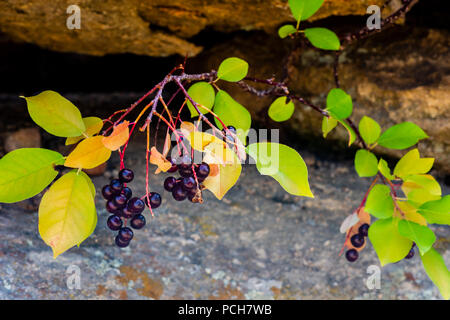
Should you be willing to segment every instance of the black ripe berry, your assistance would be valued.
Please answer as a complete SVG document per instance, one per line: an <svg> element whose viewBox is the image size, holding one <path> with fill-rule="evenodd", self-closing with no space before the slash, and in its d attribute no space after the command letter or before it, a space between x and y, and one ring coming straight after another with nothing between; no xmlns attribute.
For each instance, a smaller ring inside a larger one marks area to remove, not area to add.
<svg viewBox="0 0 450 320"><path fill-rule="evenodd" d="M189 155L184 155L179 159L179 163L178 165L179 169L183 170L186 169L191 168L192 165L192 161Z"/></svg>
<svg viewBox="0 0 450 320"><path fill-rule="evenodd" d="M362 237L366 237L368 236L369 224L366 223L366 224L361 225L358 230L360 235L364 236Z"/></svg>
<svg viewBox="0 0 450 320"><path fill-rule="evenodd" d="M360 234L356 234L352 236L350 240L351 240L352 245L357 248L359 248L363 246L364 244L364 236L363 236Z"/></svg>
<svg viewBox="0 0 450 320"><path fill-rule="evenodd" d="M206 163L201 163L197 168L196 173L199 178L205 178L209 175L210 171L210 168L208 164Z"/></svg>
<svg viewBox="0 0 450 320"><path fill-rule="evenodd" d="M409 252L405 258L405 259L409 259L413 258L415 253L414 251L414 247L412 247Z"/></svg>
<svg viewBox="0 0 450 320"><path fill-rule="evenodd" d="M170 158L172 157L168 157L167 160L171 162L172 166L167 172L172 173L177 171L178 169L177 165L173 159Z"/></svg>
<svg viewBox="0 0 450 320"><path fill-rule="evenodd" d="M132 211L127 207L129 206L124 207L121 211L120 209L120 212L121 216L128 219L134 217L132 216L136 215L136 213Z"/></svg>
<svg viewBox="0 0 450 320"><path fill-rule="evenodd" d="M130 199L132 195L132 192L130 188L128 187L124 187L121 192L121 194L125 196L128 199Z"/></svg>
<svg viewBox="0 0 450 320"><path fill-rule="evenodd" d="M346 252L346 258L349 262L353 262L357 260L359 255L357 251L358 250L352 249L351 249Z"/></svg>
<svg viewBox="0 0 450 320"><path fill-rule="evenodd" d="M120 194L121 190L122 192L123 185L121 181L117 179L113 179L110 184L111 189L112 189L115 194Z"/></svg>
<svg viewBox="0 0 450 320"><path fill-rule="evenodd" d="M181 184L177 184L174 188L172 192L173 198L178 201L183 201L187 196L187 191L183 188Z"/></svg>
<svg viewBox="0 0 450 320"><path fill-rule="evenodd" d="M127 206L129 210L133 212L138 214L142 212L144 210L145 206L145 205L144 201L139 198L135 197L133 198L132 198L128 201L128 205Z"/></svg>
<svg viewBox="0 0 450 320"><path fill-rule="evenodd" d="M105 185L102 189L102 194L104 199L107 200L112 200L115 194L115 192L111 187L110 185Z"/></svg>
<svg viewBox="0 0 450 320"><path fill-rule="evenodd" d="M181 182L182 187L187 190L193 189L196 185L195 179L191 176L189 177L184 177Z"/></svg>
<svg viewBox="0 0 450 320"><path fill-rule="evenodd" d="M132 181L134 177L134 174L132 170L125 168L119 172L119 180L123 183L128 183Z"/></svg>
<svg viewBox="0 0 450 320"><path fill-rule="evenodd" d="M118 237L123 241L126 242L132 241L131 240L133 237L133 232L130 228L126 227L119 229Z"/></svg>
<svg viewBox="0 0 450 320"><path fill-rule="evenodd" d="M115 213L120 209L119 206L114 203L114 201L110 200L106 203L106 207L107 211L111 213Z"/></svg>
<svg viewBox="0 0 450 320"><path fill-rule="evenodd" d="M115 231L119 230L122 226L122 222L121 218L117 215L112 215L108 218L107 223L108 228L114 231Z"/></svg>
<svg viewBox="0 0 450 320"><path fill-rule="evenodd" d="M150 192L148 196L149 196L150 206L152 209L156 209L157 208L161 205L162 199L160 194L155 192ZM144 198L146 204L147 204L148 207L147 198L147 197Z"/></svg>
<svg viewBox="0 0 450 320"><path fill-rule="evenodd" d="M140 215L137 215L132 219L130 224L132 228L136 229L140 229L144 227L146 223L145 217L143 215L139 214Z"/></svg>
<svg viewBox="0 0 450 320"><path fill-rule="evenodd" d="M128 246L130 242L129 241L125 241L120 238L118 234L115 238L115 242L117 246L123 248Z"/></svg>
<svg viewBox="0 0 450 320"><path fill-rule="evenodd" d="M171 192L176 184L176 178L174 177L167 177L164 182L164 187L167 191Z"/></svg>
<svg viewBox="0 0 450 320"><path fill-rule="evenodd" d="M119 208L123 208L126 204L128 199L127 199L125 195L121 194L116 196L115 196L113 201L115 205Z"/></svg>
<svg viewBox="0 0 450 320"><path fill-rule="evenodd" d="M193 202L193 200L195 196L197 193L197 188L194 188L187 191L188 192L187 197L189 200L189 201Z"/></svg>
<svg viewBox="0 0 450 320"><path fill-rule="evenodd" d="M182 169L180 168L179 172L181 177L191 177L193 175L193 171L192 171L191 167L186 168L188 169Z"/></svg>

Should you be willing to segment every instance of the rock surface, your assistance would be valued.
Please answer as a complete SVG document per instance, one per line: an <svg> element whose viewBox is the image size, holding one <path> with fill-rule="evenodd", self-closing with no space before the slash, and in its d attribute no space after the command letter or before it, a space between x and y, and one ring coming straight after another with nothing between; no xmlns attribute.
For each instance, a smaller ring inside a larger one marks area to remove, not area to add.
<svg viewBox="0 0 450 320"><path fill-rule="evenodd" d="M4 148L6 152L10 152L17 149L22 148L41 148L41 137L40 132L38 128L25 128L12 132L8 132L5 137Z"/></svg>
<svg viewBox="0 0 450 320"><path fill-rule="evenodd" d="M174 201L162 186L166 174L150 177L151 188L163 195L163 205L155 211L155 219L148 218L149 223L143 230L137 231L130 247L122 250L113 245L114 233L106 229L107 213L100 195L101 187L110 180L106 176L94 178L97 191L98 224L94 234L83 243L54 259L50 250L38 236L38 214L25 214L15 205L0 205L0 299L441 299L438 290L427 277L417 256L411 260L389 265L381 269L381 289L370 291L366 285L368 267L379 263L371 245L366 246L357 262L351 264L338 255L344 240L344 235L339 233L339 225L358 205L370 183L367 179L359 179L353 169L351 161L337 163L318 159L316 155L300 150L310 167L310 184L316 199L289 196L273 179L259 175L254 167L246 166L240 179L222 201L217 201L211 193L205 192L205 203L201 205ZM127 153L126 164L135 170L136 178L131 185L135 194L143 194L145 190L144 181L145 171L144 142L133 141ZM449 226L433 227L438 240L435 246L443 255L448 266L450 262ZM78 266L80 273L80 289L70 289L66 284ZM115 154L107 172L109 177L117 174L118 158ZM443 187L443 192L448 195L449 187Z"/></svg>
<svg viewBox="0 0 450 320"><path fill-rule="evenodd" d="M66 0L47 1L43 0L6 0L0 2L0 31L16 41L36 44L44 48L56 51L80 53L94 55L102 55L114 53L132 53L141 55L164 56L176 54L193 56L203 49L189 39L206 29L210 29L227 32L231 31L265 29L273 33L282 22L293 21L286 1L276 0L243 1L239 0L156 0L119 0L97 1L84 0L77 2L81 10L81 30L69 30L66 26L66 19L70 16L66 12L67 7L73 3ZM385 0L327 0L313 19L319 19L333 15L364 15L368 6L374 4L381 5ZM392 1L396 6L399 1Z"/></svg>

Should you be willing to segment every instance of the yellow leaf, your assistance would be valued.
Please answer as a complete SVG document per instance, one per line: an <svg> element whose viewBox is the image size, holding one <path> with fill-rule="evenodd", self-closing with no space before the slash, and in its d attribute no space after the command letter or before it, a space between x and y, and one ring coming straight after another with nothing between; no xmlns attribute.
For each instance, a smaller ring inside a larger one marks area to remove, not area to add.
<svg viewBox="0 0 450 320"><path fill-rule="evenodd" d="M407 153L399 160L394 169L394 175L403 178L415 174L423 174L428 172L432 167L434 162L434 158L420 158L420 154L417 148L412 150Z"/></svg>
<svg viewBox="0 0 450 320"><path fill-rule="evenodd" d="M404 214L406 219L410 221L414 222L420 225L427 226L427 222L426 220L421 214L417 213L417 208L405 201L398 201L397 204L401 210ZM401 214L397 213L396 212L396 216L401 217Z"/></svg>
<svg viewBox="0 0 450 320"><path fill-rule="evenodd" d="M39 232L45 243L51 247L55 258L62 253L85 240L92 232L96 214L94 199L92 195L92 191L85 177L81 174L71 171L55 182L43 197L39 209Z"/></svg>
<svg viewBox="0 0 450 320"><path fill-rule="evenodd" d="M66 139L65 145L69 145L74 144L87 137L91 137L98 133L99 133L103 126L103 122L100 118L96 117L86 117L82 119L85 125L86 129L84 132L84 135L81 135L77 137L70 137Z"/></svg>
<svg viewBox="0 0 450 320"><path fill-rule="evenodd" d="M96 167L101 164L108 160L111 154L111 150L105 147L102 141L104 136L95 136L84 140L69 154L64 164L66 167L77 168L90 169Z"/></svg>
<svg viewBox="0 0 450 320"><path fill-rule="evenodd" d="M107 137L104 137L102 141L105 147L113 151L115 151L118 149L128 141L129 137L129 121L125 121L120 124L115 127L114 127L113 131L111 135Z"/></svg>
<svg viewBox="0 0 450 320"><path fill-rule="evenodd" d="M192 131L194 132L190 132L190 134L186 136L192 148L198 151L205 151L205 148L209 145L214 142L217 145L225 146L225 144L222 140L215 136L211 134L197 131Z"/></svg>
<svg viewBox="0 0 450 320"><path fill-rule="evenodd" d="M154 174L157 174L161 172L161 171L166 172L172 167L172 166L171 162L166 159L155 147L152 147L151 150L149 163L157 165L158 167Z"/></svg>
<svg viewBox="0 0 450 320"><path fill-rule="evenodd" d="M220 201L228 191L237 181L241 172L241 164L235 153L228 148L221 142L220 144L214 143L208 146L207 153L203 160L210 165L211 168L214 168L214 175L209 175L203 183L207 190L210 190ZM217 163L219 159L221 163Z"/></svg>

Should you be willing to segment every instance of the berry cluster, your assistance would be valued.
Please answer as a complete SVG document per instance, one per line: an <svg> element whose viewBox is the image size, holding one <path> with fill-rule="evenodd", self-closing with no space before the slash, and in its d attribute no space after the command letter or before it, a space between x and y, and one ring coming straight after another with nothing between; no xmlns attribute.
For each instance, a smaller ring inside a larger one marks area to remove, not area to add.
<svg viewBox="0 0 450 320"><path fill-rule="evenodd" d="M134 174L132 170L124 168L120 171L117 179L113 179L109 185L105 185L102 189L102 194L105 200L107 200L106 207L107 211L113 214L107 220L107 227L114 231L119 231L114 242L120 247L124 247L128 246L134 235L132 229L126 226L127 219L131 219L130 226L134 229L140 229L144 227L146 223L146 220L142 213L147 202L137 197L132 197L132 190L125 185L134 179ZM157 193L152 192L149 195L151 209L161 206L161 196ZM124 223L123 219L125 219L125 227Z"/></svg>
<svg viewBox="0 0 450 320"><path fill-rule="evenodd" d="M358 230L358 233L353 235L350 240L352 245L356 248L359 248L363 246L365 242L365 237L367 237L368 236L369 224L365 223L365 224L361 225ZM346 258L349 262L353 262L357 260L359 256L358 251L355 249L351 249L346 252Z"/></svg>
<svg viewBox="0 0 450 320"><path fill-rule="evenodd" d="M190 156L186 155L174 160L169 158L167 159L172 162L172 167L167 171L171 173L179 172L180 177L178 178L171 176L166 178L164 182L164 189L172 193L173 198L177 201L184 201L187 197L188 201L202 203L201 195L201 191L203 187L201 184L208 176L210 172L210 168L207 163L193 164Z"/></svg>
<svg viewBox="0 0 450 320"><path fill-rule="evenodd" d="M414 251L414 247L417 245L413 242L412 246L409 252L406 256L405 259L410 259L414 257L415 252Z"/></svg>

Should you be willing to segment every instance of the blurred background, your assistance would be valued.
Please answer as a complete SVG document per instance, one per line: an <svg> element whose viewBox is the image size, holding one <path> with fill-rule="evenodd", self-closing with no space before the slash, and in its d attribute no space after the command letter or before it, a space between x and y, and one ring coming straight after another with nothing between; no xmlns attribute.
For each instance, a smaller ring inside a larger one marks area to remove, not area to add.
<svg viewBox="0 0 450 320"><path fill-rule="evenodd" d="M340 127L323 140L321 136L321 118L307 106L298 105L292 119L280 124L266 117L271 98L258 99L226 83L223 87L252 113L254 128L280 128L280 141L298 149L308 165L314 199L297 198L286 194L274 180L259 176L254 168L246 167L238 183L220 203L209 193L203 205L177 203L161 190L165 175L151 176L151 185L163 195L163 204L146 228L138 233L130 248L120 250L113 245L114 237L104 226L107 216L102 199L97 202L99 223L95 232L80 248L73 248L55 260L37 232L37 208L40 197L17 204L0 206L0 298L51 299L55 298L146 299L248 298L277 299L439 299L439 294L425 274L418 259L387 266L382 271L381 290L369 290L365 285L367 266L379 264L372 247L368 245L357 262L351 265L338 255L345 237L338 231L341 221L358 206L371 181L358 178L353 168L354 148L346 148L347 132ZM249 76L263 78L287 76L289 87L318 105L324 105L327 92L334 87L333 72L334 55L307 48L290 39L280 40L277 34L278 27L293 20L285 0L238 1L168 0L127 1L123 0L91 1L0 0L0 156L19 147L45 147L67 152L63 139L54 139L32 123L21 95L30 96L45 90L55 90L79 106L83 115L104 117L134 102L188 56L187 71L198 73L216 69L225 57L236 56L250 62ZM442 0L419 0L399 23L376 35L348 46L340 57L339 71L342 88L353 97L355 122L365 114L375 119L385 128L402 121L413 121L424 129L431 138L418 144L422 155L437 158L432 174L440 180L445 195L450 179L450 21ZM366 10L370 4L383 5L385 0L325 0L323 7L303 26L325 26L341 35L363 28L368 17ZM137 134L130 146L127 164L139 173L132 188L144 194L145 153L143 138ZM92 171L98 192L118 172L118 158L114 155L107 165ZM73 3L81 7L81 30L66 28L67 7ZM449 227L434 229L439 239L437 245L446 260L450 262ZM81 289L70 290L66 284L66 270L73 264L81 269ZM374 149L393 164L402 152ZM386 17L402 4L400 0L392 0L382 12Z"/></svg>

